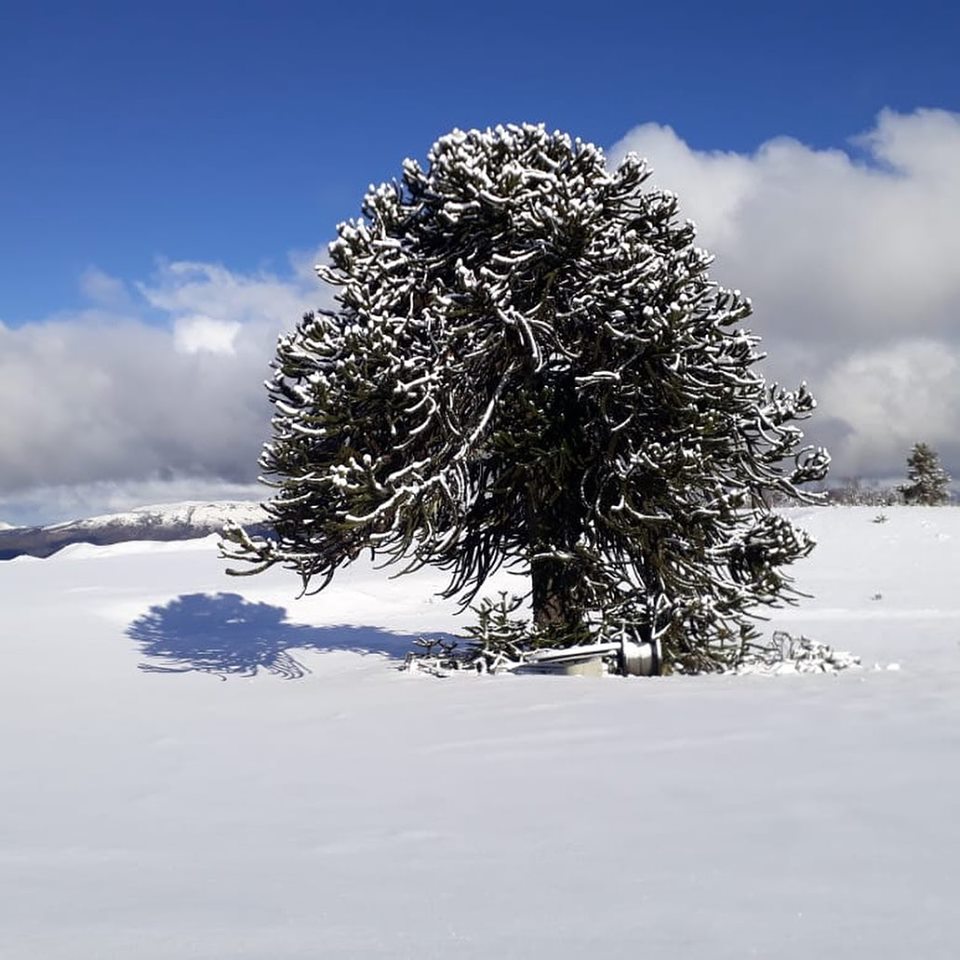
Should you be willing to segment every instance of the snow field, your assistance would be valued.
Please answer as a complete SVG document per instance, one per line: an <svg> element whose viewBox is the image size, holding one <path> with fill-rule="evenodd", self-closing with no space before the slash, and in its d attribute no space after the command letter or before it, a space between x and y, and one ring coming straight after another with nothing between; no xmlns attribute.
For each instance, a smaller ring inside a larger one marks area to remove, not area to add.
<svg viewBox="0 0 960 960"><path fill-rule="evenodd" d="M798 608L775 612L769 628L806 634L862 656L865 668L832 676L663 678L429 677L394 670L407 641L391 635L458 628L453 606L430 597L442 580L428 573L396 580L357 565L320 596L295 601L296 582L280 571L249 579L225 578L214 541L70 548L45 561L23 558L0 565L0 712L0 956L7 960L374 958L600 957L954 959L960 948L960 826L960 596L960 509L886 507L887 523L874 523L875 507L791 511L821 544L797 569L799 586L815 596ZM179 665L146 654L129 632L155 606L163 640L202 647L204 636L250 638L242 619L281 607L272 636L308 643L287 652L312 672L292 681L262 668L256 675L144 672L140 663ZM195 615L177 613L196 594Z"/></svg>

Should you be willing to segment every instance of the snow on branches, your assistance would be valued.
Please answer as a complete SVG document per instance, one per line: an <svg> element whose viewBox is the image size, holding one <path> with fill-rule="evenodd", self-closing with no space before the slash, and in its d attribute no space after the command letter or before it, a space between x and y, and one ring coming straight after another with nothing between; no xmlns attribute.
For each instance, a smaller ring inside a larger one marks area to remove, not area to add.
<svg viewBox="0 0 960 960"><path fill-rule="evenodd" d="M950 502L949 486L951 479L942 466L939 455L935 450L925 443L915 444L907 461L909 482L899 488L905 502L914 505L940 505Z"/></svg>
<svg viewBox="0 0 960 960"><path fill-rule="evenodd" d="M400 181L369 188L360 218L341 224L319 276L336 288L337 310L307 314L294 332L280 340L269 393L276 415L260 464L275 495L266 505L277 537L256 540L237 527L228 532L224 555L252 563L251 573L277 563L298 572L306 589L319 589L364 549L413 569L431 563L450 572L447 594L469 604L491 574L503 565L530 573L534 620L531 642L566 646L629 633L661 641L666 663L721 670L748 630L751 608L791 597L784 567L811 549L810 540L766 509L770 494L802 497L798 486L826 475L827 453L803 447L797 426L816 406L805 385L792 392L768 386L756 369L758 339L740 326L752 311L747 297L709 281L710 255L696 246L693 223L679 221L677 197L645 186L650 171L634 154L610 171L599 148L537 125L453 132L433 145L425 166L407 159Z"/></svg>

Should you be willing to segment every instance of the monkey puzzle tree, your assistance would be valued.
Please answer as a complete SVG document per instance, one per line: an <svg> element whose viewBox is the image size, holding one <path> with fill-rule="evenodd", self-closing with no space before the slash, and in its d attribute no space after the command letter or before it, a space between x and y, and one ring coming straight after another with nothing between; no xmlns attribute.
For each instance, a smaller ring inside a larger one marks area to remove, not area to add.
<svg viewBox="0 0 960 960"><path fill-rule="evenodd" d="M708 280L709 254L694 245L694 226L678 220L675 196L643 186L650 172L636 155L609 171L602 150L539 125L451 133L432 146L426 168L408 159L401 180L369 189L359 219L341 224L320 276L336 288L337 309L307 314L294 332L279 341L269 393L275 408L272 437L261 458L265 482L276 489L266 506L276 538L253 538L237 527L227 530L224 555L251 563L250 574L278 563L299 573L305 590L319 590L364 550L415 569L430 563L451 573L446 594L468 603L501 565L529 573L534 621L531 643L562 645L627 636L659 639L665 664L682 669L717 669L730 661L748 634L753 607L792 599L786 566L812 549L811 540L766 506L773 491L799 497L798 485L826 476L826 451L798 447L803 433L794 425L816 406L804 384L794 392L768 386L756 369L758 339L738 325L750 315L749 300Z"/></svg>

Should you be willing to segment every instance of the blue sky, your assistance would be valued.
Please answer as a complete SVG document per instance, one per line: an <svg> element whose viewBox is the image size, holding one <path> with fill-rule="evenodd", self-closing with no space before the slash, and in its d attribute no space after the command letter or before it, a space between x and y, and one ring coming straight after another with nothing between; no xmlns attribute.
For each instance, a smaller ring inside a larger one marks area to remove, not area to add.
<svg viewBox="0 0 960 960"><path fill-rule="evenodd" d="M341 219L356 215L366 185L396 176L404 156L424 157L434 139L453 128L539 120L605 147L614 162L629 148L649 157L658 184L676 190L717 259L716 278L752 294L773 377L809 381L823 403L810 438L830 444L840 476L896 476L913 439L928 439L960 473L960 240L960 56L960 7L950 3L606 3L224 3L4 3L0 0L0 405L32 414L0 419L0 519L48 519L152 500L255 494L256 455L268 429L261 385L277 334L324 297L309 269Z"/></svg>
<svg viewBox="0 0 960 960"><path fill-rule="evenodd" d="M772 136L787 134L816 147L842 146L851 135L868 128L879 108L960 107L960 6L948 3L630 3L260 3L207 1L188 3L5 3L0 40L0 87L3 147L0 157L0 318L12 326L78 303L78 278L90 264L122 277L144 276L156 257L222 262L239 270L280 263L289 249L311 248L330 237L335 222L355 213L365 185L393 176L404 156L423 156L432 141L451 128L539 120L605 146L636 125L650 121L670 125L695 149L750 151Z"/></svg>

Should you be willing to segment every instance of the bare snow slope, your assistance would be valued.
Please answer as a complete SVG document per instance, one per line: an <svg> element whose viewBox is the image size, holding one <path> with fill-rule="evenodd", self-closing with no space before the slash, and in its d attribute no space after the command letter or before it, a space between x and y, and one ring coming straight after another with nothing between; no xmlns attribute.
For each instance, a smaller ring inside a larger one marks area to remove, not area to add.
<svg viewBox="0 0 960 960"><path fill-rule="evenodd" d="M0 566L0 797L0 956L7 960L374 958L611 958L953 960L960 954L960 592L960 509L887 508L887 523L873 523L874 508L797 511L822 545L797 571L814 598L772 622L862 654L866 669L839 675L652 679L517 677L434 679L393 670L405 643L394 635L455 627L451 606L429 596L440 581L428 575L392 581L366 568L352 568L322 596L295 602L296 583L282 572L240 581L224 577L213 541L68 548L47 561L23 557ZM900 670L873 669L873 661L900 663Z"/></svg>

